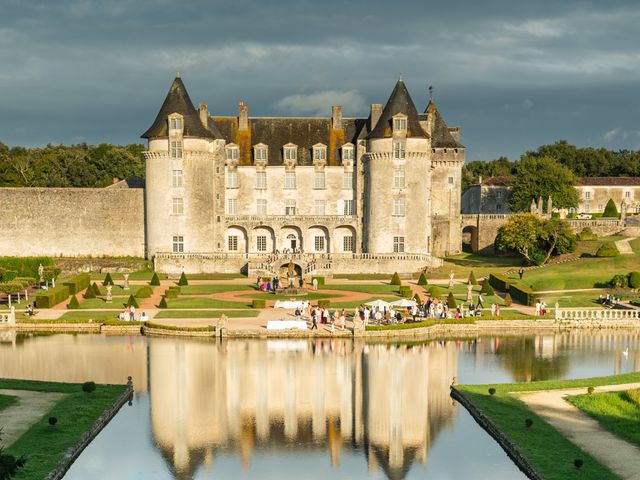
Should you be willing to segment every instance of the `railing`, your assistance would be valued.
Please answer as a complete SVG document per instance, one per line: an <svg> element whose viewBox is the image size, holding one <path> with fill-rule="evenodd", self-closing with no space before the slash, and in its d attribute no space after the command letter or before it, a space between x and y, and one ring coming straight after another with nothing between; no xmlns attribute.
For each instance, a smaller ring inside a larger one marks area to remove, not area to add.
<svg viewBox="0 0 640 480"><path fill-rule="evenodd" d="M226 215L224 220L228 223L239 222L263 222L267 221L272 222L342 222L347 224L356 223L357 221L357 217L353 215L278 215L265 215L261 216L255 215Z"/></svg>
<svg viewBox="0 0 640 480"><path fill-rule="evenodd" d="M559 322L564 321L584 321L593 320L604 321L627 320L640 320L640 310L630 309L598 309L576 308L560 308L556 307L555 312L555 320Z"/></svg>
<svg viewBox="0 0 640 480"><path fill-rule="evenodd" d="M172 158L172 160L196 159L213 159L216 152L190 151L183 151L183 158ZM143 154L146 159L160 159L169 158L169 151L144 151Z"/></svg>

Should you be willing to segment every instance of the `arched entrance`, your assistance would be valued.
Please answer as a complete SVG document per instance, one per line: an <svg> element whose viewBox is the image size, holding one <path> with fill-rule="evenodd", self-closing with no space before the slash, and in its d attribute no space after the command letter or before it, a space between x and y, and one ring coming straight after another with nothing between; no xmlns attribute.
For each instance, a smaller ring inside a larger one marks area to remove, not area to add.
<svg viewBox="0 0 640 480"><path fill-rule="evenodd" d="M287 235L285 244L287 248L289 248L294 251L299 247L298 242L298 236L292 233Z"/></svg>
<svg viewBox="0 0 640 480"><path fill-rule="evenodd" d="M303 246L302 241L302 234L301 230L297 227L293 226L285 226L280 229L278 244L277 248L278 248L280 252L287 251L291 252L297 250L302 250Z"/></svg>
<svg viewBox="0 0 640 480"><path fill-rule="evenodd" d="M477 227L473 226L465 226L462 231L462 250L466 252L478 252L478 231Z"/></svg>
<svg viewBox="0 0 640 480"><path fill-rule="evenodd" d="M297 264L292 262L288 262L281 265L279 269L279 274L280 282L282 286L287 286L292 285L297 287L299 283L299 279L302 278L302 270L301 266Z"/></svg>

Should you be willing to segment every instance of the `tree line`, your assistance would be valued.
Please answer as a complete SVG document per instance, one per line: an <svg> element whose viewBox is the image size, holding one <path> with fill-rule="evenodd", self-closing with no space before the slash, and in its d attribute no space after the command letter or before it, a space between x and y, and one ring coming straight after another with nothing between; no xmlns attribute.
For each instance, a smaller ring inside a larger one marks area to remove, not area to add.
<svg viewBox="0 0 640 480"><path fill-rule="evenodd" d="M144 145L135 144L121 146L104 143L97 145L80 144L67 146L59 145L48 145L44 147L27 148L18 146L11 148L0 142L0 187L104 187L112 183L113 178L123 179L133 176L144 177L145 171L143 154Z"/></svg>

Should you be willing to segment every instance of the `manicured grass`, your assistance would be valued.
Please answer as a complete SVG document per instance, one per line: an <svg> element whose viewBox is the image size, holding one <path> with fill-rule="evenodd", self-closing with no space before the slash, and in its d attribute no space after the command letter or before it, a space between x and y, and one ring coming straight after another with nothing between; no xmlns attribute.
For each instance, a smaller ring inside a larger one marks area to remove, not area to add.
<svg viewBox="0 0 640 480"><path fill-rule="evenodd" d="M233 291L240 291L255 290L252 285L227 285L221 284L219 285L192 285L182 286L180 289L180 295L205 295Z"/></svg>
<svg viewBox="0 0 640 480"><path fill-rule="evenodd" d="M541 298L547 304L547 308L553 308L558 301L560 307L566 308L577 307L600 307L602 306L598 301L599 292L583 293L585 292L565 292L567 293L557 294L542 295ZM603 290L601 294L606 295L609 291Z"/></svg>
<svg viewBox="0 0 640 480"><path fill-rule="evenodd" d="M499 429L516 444L534 467L545 478L551 480L563 480L569 478L593 479L616 478L618 477L592 457L580 449L534 413L521 401L510 393L516 392L571 388L640 382L640 372L614 376L569 380L554 380L537 382L488 385L461 385L457 387L464 396L494 422ZM582 459L584 464L578 475L572 461L577 458ZM523 422L528 418L533 419L533 426L527 429ZM492 397L487 391L491 387L495 388L495 393Z"/></svg>
<svg viewBox="0 0 640 480"><path fill-rule="evenodd" d="M79 309L105 309L120 310L125 307L125 304L128 299L128 296L121 296L117 297L113 297L112 302L108 304L104 298L87 299L83 299L79 305Z"/></svg>
<svg viewBox="0 0 640 480"><path fill-rule="evenodd" d="M292 298L303 300L314 300L328 298L338 298L340 297L334 294L318 293L312 292L305 295L300 295L296 296L281 294L275 294L264 292L254 292L256 293L243 294L242 297L249 299L281 300L288 300Z"/></svg>
<svg viewBox="0 0 640 480"><path fill-rule="evenodd" d="M634 444L640 447L640 405L630 396L628 392L604 392L600 393L588 394L568 397L568 401L588 415L594 418L606 429L617 436Z"/></svg>
<svg viewBox="0 0 640 480"><path fill-rule="evenodd" d="M148 270L139 270L129 274L129 280L143 280L150 281L153 276L154 271ZM107 273L102 273L92 272L91 277L92 282L97 282L100 286ZM111 273L112 280L124 280L124 273ZM167 278L167 275L163 273L158 273L159 279L162 280Z"/></svg>
<svg viewBox="0 0 640 480"><path fill-rule="evenodd" d="M339 301L335 302L331 301L331 308L355 308L366 303L379 299L388 302L396 301L400 298L396 297L381 296L379 297L371 297L364 300L356 301L351 301L341 302Z"/></svg>
<svg viewBox="0 0 640 480"><path fill-rule="evenodd" d="M431 319L420 322L388 325L370 325L366 327L366 331L375 331L398 330L402 330L432 326L438 324L474 324L474 318L463 318L461 319Z"/></svg>
<svg viewBox="0 0 640 480"><path fill-rule="evenodd" d="M183 309L222 308L226 309L227 308L233 309L238 308L250 308L251 306L249 299L245 302L229 301L206 298L179 298L168 300L168 308L173 309ZM263 298L262 296L257 298Z"/></svg>
<svg viewBox="0 0 640 480"><path fill-rule="evenodd" d="M18 398L14 396L8 395L3 395L5 394L1 395L0 396L0 411L4 410L4 409L9 407L18 403Z"/></svg>
<svg viewBox="0 0 640 480"><path fill-rule="evenodd" d="M187 276L188 280L229 280L242 278L246 279L247 277L239 273L202 273L200 274L188 274Z"/></svg>
<svg viewBox="0 0 640 480"><path fill-rule="evenodd" d="M444 263L442 267L427 274L427 278L448 278L450 273L453 272L456 279L467 279L469 275L470 271L474 271L476 278L487 277L491 273L502 273L506 270L518 267L522 265L522 261L519 257L511 256L500 256L484 255L469 253L463 253L458 255L445 258Z"/></svg>
<svg viewBox="0 0 640 480"><path fill-rule="evenodd" d="M212 325L208 326L195 327L179 326L168 325L152 323L153 322L146 322L145 326L149 328L153 328L166 330L177 331L190 331L194 332L215 331L215 326Z"/></svg>
<svg viewBox="0 0 640 480"><path fill-rule="evenodd" d="M91 321L95 323L104 323L110 325L134 325L137 323L118 320L118 312L108 311L98 311L86 312L75 310L77 311L69 311L65 313L57 320L37 321L34 323L66 323L64 322L73 323L83 323Z"/></svg>
<svg viewBox="0 0 640 480"><path fill-rule="evenodd" d="M139 289L145 285L130 285L129 290L124 290L122 285L117 284L112 286L112 296L116 296L120 295L123 296L127 296L132 294L135 295ZM106 287L99 284L100 290L101 295L107 295L107 291ZM154 288L156 287L151 287Z"/></svg>
<svg viewBox="0 0 640 480"><path fill-rule="evenodd" d="M220 318L223 314L230 318L255 317L259 316L259 310L245 309L243 310L219 310L215 311L211 310L162 310L153 318L156 319L185 318Z"/></svg>
<svg viewBox="0 0 640 480"><path fill-rule="evenodd" d="M326 284L318 289L324 290L337 290L353 292L358 292L376 294L397 294L399 291L397 285L379 284L353 284L351 285L347 284Z"/></svg>
<svg viewBox="0 0 640 480"><path fill-rule="evenodd" d="M332 276L335 279L360 280L386 280L390 281L392 275L386 274L340 274ZM412 274L413 278L416 274ZM419 276L419 274L416 275Z"/></svg>
<svg viewBox="0 0 640 480"><path fill-rule="evenodd" d="M48 382L35 382L20 380L8 380L2 379L0 383L0 388L49 392L58 392L67 394L54 405L52 409L48 412L15 442L5 452L17 456L25 455L27 459L25 467L19 471L14 478L19 479L39 479L44 478L63 456L66 450L75 444L85 432L125 389L124 385L97 385L96 391L90 394L84 393L81 389L81 385L73 384L59 384ZM53 427L48 424L48 419L52 416L58 419L57 425Z"/></svg>

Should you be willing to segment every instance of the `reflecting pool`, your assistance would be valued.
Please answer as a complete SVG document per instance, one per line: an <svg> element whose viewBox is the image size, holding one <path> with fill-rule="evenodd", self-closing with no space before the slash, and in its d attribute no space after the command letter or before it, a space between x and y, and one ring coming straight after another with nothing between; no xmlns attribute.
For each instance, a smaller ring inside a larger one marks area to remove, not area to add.
<svg viewBox="0 0 640 480"><path fill-rule="evenodd" d="M0 340L0 376L54 381L120 383L133 376L135 393L132 405L125 406L76 461L65 478L146 479L323 479L327 478L362 479L512 479L525 478L497 445L449 395L449 386L454 376L461 383L487 383L585 377L640 370L640 334L620 332L579 332L548 335L509 337L480 337L474 339L403 343L369 343L340 339L216 341L91 335L3 336Z"/></svg>

